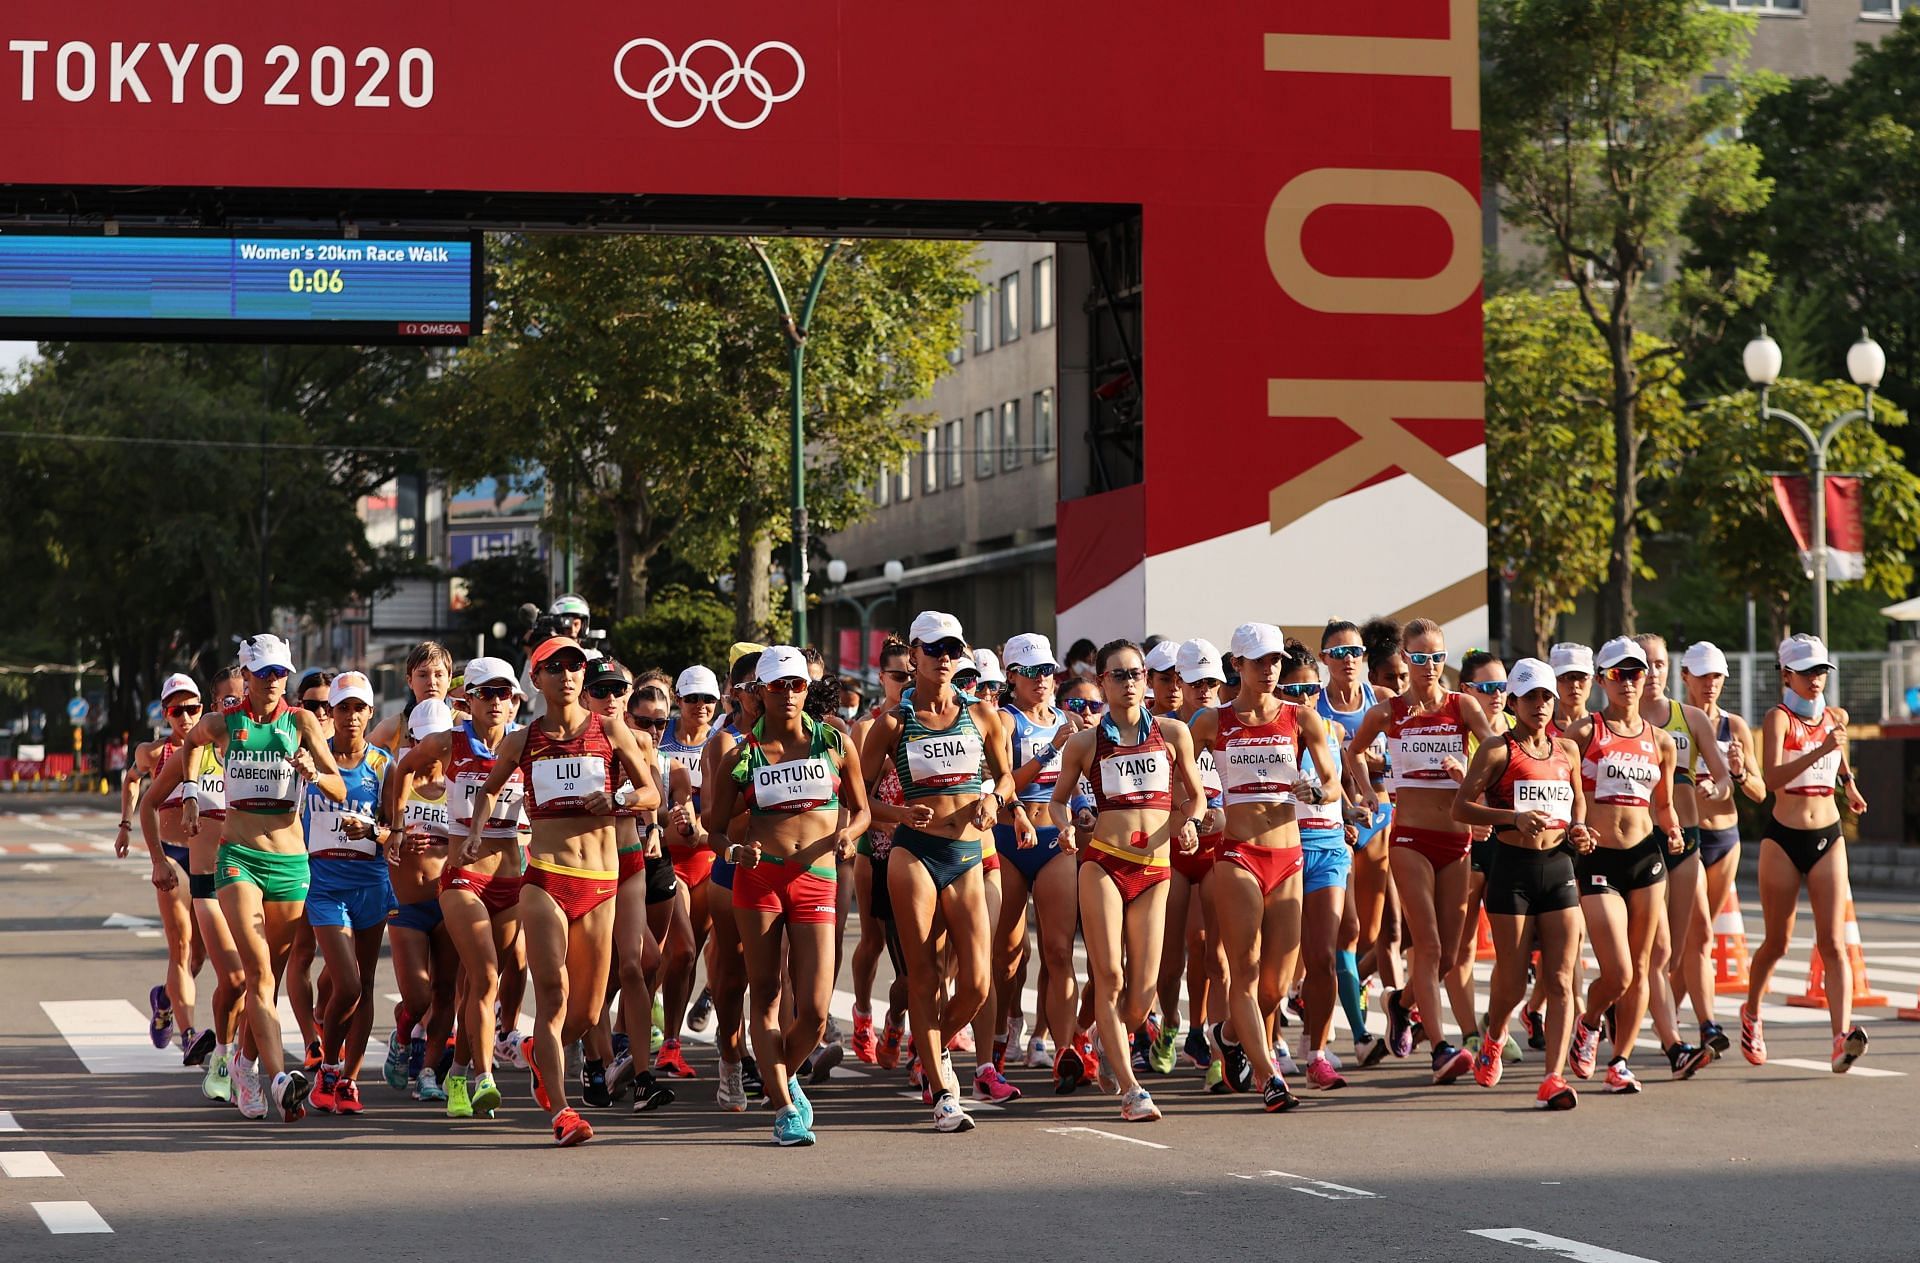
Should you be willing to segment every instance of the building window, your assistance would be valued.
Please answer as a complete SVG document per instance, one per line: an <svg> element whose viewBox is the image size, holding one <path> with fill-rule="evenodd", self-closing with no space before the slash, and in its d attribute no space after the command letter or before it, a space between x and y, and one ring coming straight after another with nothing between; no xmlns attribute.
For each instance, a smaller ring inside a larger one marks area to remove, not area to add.
<svg viewBox="0 0 1920 1263"><path fill-rule="evenodd" d="M1036 462L1050 459L1054 453L1054 390L1050 387L1035 393L1033 399L1032 433Z"/></svg>
<svg viewBox="0 0 1920 1263"><path fill-rule="evenodd" d="M922 449L922 490L929 495L940 490L939 428L930 428L923 432Z"/></svg>
<svg viewBox="0 0 1920 1263"><path fill-rule="evenodd" d="M1009 400L1000 406L1000 433L1001 465L1003 469L1012 470L1018 468L1022 462L1020 400Z"/></svg>
<svg viewBox="0 0 1920 1263"><path fill-rule="evenodd" d="M916 471L915 467L916 457L910 454L903 460L896 477L894 498L897 503L906 503L912 499Z"/></svg>
<svg viewBox="0 0 1920 1263"><path fill-rule="evenodd" d="M892 497L892 484L894 480L894 474L890 467L879 472L874 481L873 491L875 505L883 508L888 506Z"/></svg>
<svg viewBox="0 0 1920 1263"><path fill-rule="evenodd" d="M1920 8L1920 4L1913 0L1861 0L1861 14L1865 18L1888 20L1898 20L1902 11Z"/></svg>
<svg viewBox="0 0 1920 1263"><path fill-rule="evenodd" d="M1032 313L1032 326L1035 331L1051 328L1054 323L1054 258L1050 256L1034 262L1032 269L1032 293L1030 301Z"/></svg>
<svg viewBox="0 0 1920 1263"><path fill-rule="evenodd" d="M958 419L947 423L945 427L946 461L946 486L956 487L962 484L965 476L964 451L964 423Z"/></svg>
<svg viewBox="0 0 1920 1263"><path fill-rule="evenodd" d="M992 409L978 411L974 417L974 433L975 477L981 479L990 477L995 473L994 454L994 431L995 417Z"/></svg>
<svg viewBox="0 0 1920 1263"><path fill-rule="evenodd" d="M1021 273L1015 272L1002 277L999 286L999 340L1003 345L1019 339L1021 332L1020 303Z"/></svg>
<svg viewBox="0 0 1920 1263"><path fill-rule="evenodd" d="M955 337L955 342L947 354L947 359L949 363L956 366L960 364L964 357L964 349L967 338L966 314L963 309L958 318L958 327Z"/></svg>
<svg viewBox="0 0 1920 1263"><path fill-rule="evenodd" d="M987 352L993 348L993 298L990 290L984 290L974 296L972 315L974 334L973 349L976 354Z"/></svg>
<svg viewBox="0 0 1920 1263"><path fill-rule="evenodd" d="M1800 13L1803 8L1803 0L1708 0L1717 7L1728 7L1736 11L1792 13Z"/></svg>

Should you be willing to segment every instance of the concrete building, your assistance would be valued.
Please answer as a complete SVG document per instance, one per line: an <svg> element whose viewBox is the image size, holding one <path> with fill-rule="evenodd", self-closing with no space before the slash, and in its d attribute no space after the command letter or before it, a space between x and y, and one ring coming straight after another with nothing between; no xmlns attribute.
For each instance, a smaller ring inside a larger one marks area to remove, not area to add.
<svg viewBox="0 0 1920 1263"><path fill-rule="evenodd" d="M1709 0L1717 5L1758 16L1749 62L1752 67L1770 69L1792 77L1820 76L1836 81L1847 78L1859 43L1877 43L1893 28L1902 11L1919 7L1914 0Z"/></svg>
<svg viewBox="0 0 1920 1263"><path fill-rule="evenodd" d="M901 629L919 608L940 608L956 614L978 644L996 644L1021 631L1054 632L1056 501L1059 495L1059 388L1056 247L1053 243L992 241L979 244L981 292L966 314L961 348L952 358L954 366L916 410L922 418L919 449L872 488L873 512L867 520L823 540L828 556L845 563L849 574L840 588L815 581L822 600L818 638L830 661L849 671L860 665L860 612L847 598L871 605L873 629ZM897 585L885 576L890 559L903 567Z"/></svg>

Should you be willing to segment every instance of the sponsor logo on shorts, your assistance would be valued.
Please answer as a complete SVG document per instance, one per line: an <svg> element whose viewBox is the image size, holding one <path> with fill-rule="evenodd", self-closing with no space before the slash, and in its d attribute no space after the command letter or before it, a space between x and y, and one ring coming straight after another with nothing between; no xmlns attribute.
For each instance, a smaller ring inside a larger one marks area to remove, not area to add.
<svg viewBox="0 0 1920 1263"><path fill-rule="evenodd" d="M1561 888L1568 888L1576 886L1577 883L1575 879L1569 879L1562 883Z"/></svg>
<svg viewBox="0 0 1920 1263"><path fill-rule="evenodd" d="M838 912L836 908L830 905L816 905L804 910L814 913L833 913Z"/></svg>
<svg viewBox="0 0 1920 1263"><path fill-rule="evenodd" d="M1816 846L1816 851L1824 851L1828 845L1830 840L1824 837L1819 840Z"/></svg>
<svg viewBox="0 0 1920 1263"><path fill-rule="evenodd" d="M1663 865L1657 861L1650 869L1650 876L1659 876L1663 870Z"/></svg>

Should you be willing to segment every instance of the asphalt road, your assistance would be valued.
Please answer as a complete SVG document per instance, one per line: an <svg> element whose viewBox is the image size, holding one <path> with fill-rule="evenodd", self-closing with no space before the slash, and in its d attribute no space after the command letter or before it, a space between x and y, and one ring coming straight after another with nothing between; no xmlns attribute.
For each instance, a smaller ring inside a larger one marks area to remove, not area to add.
<svg viewBox="0 0 1920 1263"><path fill-rule="evenodd" d="M1332 1260L1693 1260L1914 1260L1912 1204L1920 1170L1920 1024L1894 1021L1891 1008L1866 1011L1874 1043L1860 1074L1828 1073L1824 1014L1769 1007L1772 1065L1756 1070L1734 1056L1679 1084L1642 1069L1647 1090L1629 1099L1589 1090L1570 1115L1534 1112L1537 1063L1529 1056L1499 1089L1432 1088L1414 1060L1352 1074L1352 1087L1269 1117L1250 1098L1205 1096L1195 1069L1150 1082L1167 1119L1146 1128L1119 1123L1116 1104L1091 1092L1055 1098L1038 1070L1013 1072L1027 1099L977 1114L978 1130L958 1137L932 1134L925 1109L896 1073L842 1073L815 1093L820 1143L809 1151L774 1148L767 1114L723 1115L712 1106L712 1049L692 1048L699 1077L668 1110L635 1119L623 1107L594 1113L597 1140L580 1150L555 1151L519 1074L502 1076L509 1100L496 1120L458 1123L373 1081L361 1118L315 1116L288 1128L201 1101L196 1078L145 1041L144 998L163 965L143 863L111 859L109 814L39 815L0 808L0 1260L214 1257L218 1259L677 1258L1014 1257L1103 1260L1134 1251L1224 1259L1282 1254ZM1905 1005L1920 986L1920 904L1863 901L1861 925L1875 988ZM75 1029L105 1004L126 1004L129 1020L96 1036ZM1776 984L1776 1002L1805 984L1805 949L1797 948Z"/></svg>

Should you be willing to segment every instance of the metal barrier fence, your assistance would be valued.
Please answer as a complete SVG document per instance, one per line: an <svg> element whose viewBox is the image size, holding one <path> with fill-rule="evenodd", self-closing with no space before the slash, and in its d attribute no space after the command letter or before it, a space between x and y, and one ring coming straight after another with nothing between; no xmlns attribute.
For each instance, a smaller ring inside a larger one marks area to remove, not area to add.
<svg viewBox="0 0 1920 1263"><path fill-rule="evenodd" d="M1826 697L1834 704L1845 708L1853 720L1867 723L1914 718L1905 694L1920 684L1920 642L1904 642L1885 652L1844 652L1833 654L1837 668ZM1776 657L1772 653L1727 653L1729 672L1721 697L1721 705L1755 724L1777 700L1780 686ZM1677 653L1670 667L1669 697L1685 697Z"/></svg>

